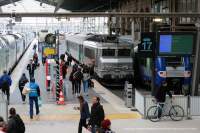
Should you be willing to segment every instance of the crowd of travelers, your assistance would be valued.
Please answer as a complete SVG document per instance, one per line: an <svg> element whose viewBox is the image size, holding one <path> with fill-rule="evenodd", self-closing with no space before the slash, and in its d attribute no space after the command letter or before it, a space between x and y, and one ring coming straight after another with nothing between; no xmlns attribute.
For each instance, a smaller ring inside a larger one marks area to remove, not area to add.
<svg viewBox="0 0 200 133"><path fill-rule="evenodd" d="M109 119L105 119L104 109L100 102L100 98L96 96L93 96L91 109L90 109L87 101L84 97L89 97L89 88L93 87L93 84L91 80L94 74L94 70L93 66L89 66L85 64L81 64L73 60L73 58L70 54L69 56L68 54L67 61L65 61L65 55L60 55L61 62L62 78L65 79L68 71L68 68L71 67L71 71L68 78L72 85L72 94L78 98L80 105L79 107L74 107L75 110L80 110L80 119L78 129L78 133L82 133L82 127L85 127L89 132L96 133L112 133L114 132L110 129L111 123ZM29 75L29 79L24 72L18 82L18 87L20 91L21 97L23 104L27 103L26 102L26 95L29 99L29 111L30 119L33 119L33 111L34 111L33 107L35 103L36 116L38 116L40 112L39 103L41 99L40 93L40 89L39 85L35 82L35 70L40 66L38 56L36 52L37 46L34 45L33 49L34 51L33 58L29 60L29 62L26 67ZM9 111L10 115L7 124L1 116L0 119L0 133L25 133L25 124L21 118L16 112L15 108L11 107ZM0 88L7 97L7 101L9 105L10 102L10 87L12 84L12 80L9 73L5 70L0 78ZM42 64L44 65L46 61L47 57L43 55L42 60ZM74 61L73 65L71 63Z"/></svg>

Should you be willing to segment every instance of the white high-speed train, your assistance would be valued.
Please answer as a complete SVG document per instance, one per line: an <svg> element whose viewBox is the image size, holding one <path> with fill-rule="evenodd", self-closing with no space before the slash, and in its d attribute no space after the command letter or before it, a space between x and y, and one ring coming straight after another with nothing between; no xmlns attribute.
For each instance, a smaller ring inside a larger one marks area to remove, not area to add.
<svg viewBox="0 0 200 133"><path fill-rule="evenodd" d="M34 39L35 35L33 32L25 33L20 33L5 35L0 35L0 69L0 74L2 74L4 70L11 71L13 71L12 70L22 55L33 39Z"/></svg>
<svg viewBox="0 0 200 133"><path fill-rule="evenodd" d="M128 41L122 37L105 35L87 34L81 34L75 33L77 34L66 34L66 42L67 52L71 54L75 59L82 63L89 65L93 65L94 67L94 71L96 75L99 79L107 81L112 80L110 81L116 80L127 79L129 80L133 78L133 61L131 55L131 50L133 46L132 42Z"/></svg>

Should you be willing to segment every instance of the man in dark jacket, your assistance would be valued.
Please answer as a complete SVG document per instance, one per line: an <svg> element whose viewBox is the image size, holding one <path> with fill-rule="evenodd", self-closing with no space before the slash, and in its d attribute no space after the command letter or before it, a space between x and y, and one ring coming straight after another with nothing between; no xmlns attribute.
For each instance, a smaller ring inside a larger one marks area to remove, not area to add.
<svg viewBox="0 0 200 133"><path fill-rule="evenodd" d="M25 85L28 81L27 77L26 77L25 73L23 73L20 79L18 84L21 95L23 103L24 104L25 103L26 95L22 94L23 89Z"/></svg>
<svg viewBox="0 0 200 133"><path fill-rule="evenodd" d="M68 63L69 61L69 66L71 66L72 58L71 53L69 56L68 54L67 61Z"/></svg>
<svg viewBox="0 0 200 133"><path fill-rule="evenodd" d="M96 133L96 129L101 127L101 123L104 119L105 116L103 107L100 103L100 98L96 96L94 97L93 98L93 104L91 108L91 113L89 123L90 126L91 124L92 132L92 133Z"/></svg>
<svg viewBox="0 0 200 133"><path fill-rule="evenodd" d="M171 99L172 97L172 95L167 85L167 82L166 81L162 81L162 86L161 84L160 89L159 87L155 95L156 102L157 101L159 103L161 108L160 108L158 113L158 117L161 117L162 111L162 109L164 105L163 103L165 103L166 99L166 94L168 94Z"/></svg>
<svg viewBox="0 0 200 133"><path fill-rule="evenodd" d="M16 112L15 108L11 108L9 112L10 114L9 121L8 122L7 133L25 133L25 127L24 123L18 114L16 114Z"/></svg>
<svg viewBox="0 0 200 133"><path fill-rule="evenodd" d="M87 123L86 125L86 121L90 116L89 107L87 101L84 100L83 96L79 96L78 98L80 105L81 106L73 109L77 109L80 110L80 118L78 130L78 133L82 133L82 127L88 128Z"/></svg>
<svg viewBox="0 0 200 133"><path fill-rule="evenodd" d="M83 73L81 72L81 68L78 68L76 72L73 74L73 78L75 82L75 91L76 95L80 95L81 87L81 82L83 78Z"/></svg>
<svg viewBox="0 0 200 133"><path fill-rule="evenodd" d="M2 89L3 93L7 95L7 100L9 105L10 97L10 87L12 83L12 81L10 75L8 75L6 70L4 70L3 74L0 79L0 88Z"/></svg>
<svg viewBox="0 0 200 133"><path fill-rule="evenodd" d="M34 72L36 68L35 64L34 64L32 59L30 59L30 63L27 65L27 69L29 72L30 79L33 78L34 78Z"/></svg>

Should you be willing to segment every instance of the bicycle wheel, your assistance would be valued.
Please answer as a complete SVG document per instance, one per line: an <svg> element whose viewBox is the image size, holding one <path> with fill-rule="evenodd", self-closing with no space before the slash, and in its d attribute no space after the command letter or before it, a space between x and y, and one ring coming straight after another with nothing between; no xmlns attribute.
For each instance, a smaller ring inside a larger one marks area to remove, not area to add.
<svg viewBox="0 0 200 133"><path fill-rule="evenodd" d="M179 121L183 119L184 115L184 111L182 107L178 105L173 105L170 110L169 113L170 118L174 121Z"/></svg>
<svg viewBox="0 0 200 133"><path fill-rule="evenodd" d="M147 113L147 117L150 121L155 122L159 121L161 118L162 117L158 117L159 112L159 108L161 107L156 106L152 106L148 109Z"/></svg>

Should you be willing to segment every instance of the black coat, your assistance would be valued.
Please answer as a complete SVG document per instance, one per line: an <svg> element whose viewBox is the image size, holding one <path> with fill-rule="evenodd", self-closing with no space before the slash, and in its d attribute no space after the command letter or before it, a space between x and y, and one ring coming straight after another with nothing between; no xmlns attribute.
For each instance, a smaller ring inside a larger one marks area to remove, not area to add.
<svg viewBox="0 0 200 133"><path fill-rule="evenodd" d="M22 75L22 76L19 81L19 84L18 82L19 87L22 87L23 88L28 81L27 77Z"/></svg>
<svg viewBox="0 0 200 133"><path fill-rule="evenodd" d="M96 103L98 104L93 104L91 108L91 113L90 118L89 125L95 126L95 125L99 127L101 126L101 122L103 121L105 116L103 106L99 104L101 103Z"/></svg>
<svg viewBox="0 0 200 133"><path fill-rule="evenodd" d="M25 127L24 123L20 117L19 115L14 115L16 116L10 116L8 122L7 133L25 133Z"/></svg>
<svg viewBox="0 0 200 133"><path fill-rule="evenodd" d="M171 97L169 98L172 98L172 95L170 91L167 86L162 86L159 88L158 89L156 93L155 97L158 103L159 102L163 102L161 103L165 102L166 98L166 94L167 94Z"/></svg>
<svg viewBox="0 0 200 133"><path fill-rule="evenodd" d="M29 72L29 74L33 74L35 69L36 69L36 65L33 63L34 64L29 64L27 65L27 69Z"/></svg>

